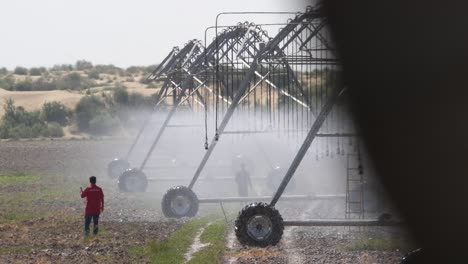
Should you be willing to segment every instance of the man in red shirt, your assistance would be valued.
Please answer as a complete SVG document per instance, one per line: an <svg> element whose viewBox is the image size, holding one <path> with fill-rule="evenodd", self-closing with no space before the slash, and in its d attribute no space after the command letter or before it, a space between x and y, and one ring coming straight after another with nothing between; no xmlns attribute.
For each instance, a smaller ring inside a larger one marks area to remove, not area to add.
<svg viewBox="0 0 468 264"><path fill-rule="evenodd" d="M92 219L94 225L93 234L97 235L98 231L98 225L99 217L100 213L104 211L104 195L101 187L96 185L96 177L92 175L89 179L91 184L83 191L81 193L81 198L86 198L85 221L85 235L89 235L89 228Z"/></svg>

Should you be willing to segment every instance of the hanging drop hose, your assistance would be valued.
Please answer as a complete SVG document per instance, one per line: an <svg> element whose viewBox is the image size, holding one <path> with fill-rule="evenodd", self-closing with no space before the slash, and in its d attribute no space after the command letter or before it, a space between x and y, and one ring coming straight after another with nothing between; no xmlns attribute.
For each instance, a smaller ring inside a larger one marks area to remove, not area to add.
<svg viewBox="0 0 468 264"><path fill-rule="evenodd" d="M205 114L205 141L204 146L205 150L207 150L209 146L208 145L208 122L207 120L208 116L208 112L207 107L208 109L208 105L205 101L205 108L204 106Z"/></svg>

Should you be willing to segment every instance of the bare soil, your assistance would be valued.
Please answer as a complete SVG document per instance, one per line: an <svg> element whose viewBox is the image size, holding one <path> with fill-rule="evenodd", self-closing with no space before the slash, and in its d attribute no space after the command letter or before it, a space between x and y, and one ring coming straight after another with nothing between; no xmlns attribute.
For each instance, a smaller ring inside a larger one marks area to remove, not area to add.
<svg viewBox="0 0 468 264"><path fill-rule="evenodd" d="M114 181L101 176L97 184L103 186L106 194L106 209L101 218L99 235L85 238L83 233L83 214L84 204L79 197L78 184L76 188L77 200L40 200L34 201L33 207L38 217L0 224L0 263L147 263L147 259L136 259L131 253L132 247L144 245L147 241L164 239L187 220L178 221L165 219L161 213L159 196L151 193L139 194L119 193ZM351 264L378 263L398 263L405 250L351 250L345 249L363 237L384 238L406 236L402 230L386 229L367 229L356 232L345 228L286 228L283 240L276 246L265 248L256 248L244 247L237 242L230 226L229 227L226 252L222 263L347 263ZM105 175L105 167L109 160L125 150L129 143L113 140L60 140L56 141L8 141L0 142L0 173L15 171L44 171L57 174L76 182L86 183L90 174ZM301 219L338 217L343 208L335 205L312 203L306 205L279 202L278 208L285 219ZM37 192L44 188L44 184L37 183L32 184L0 186L0 195ZM12 213L8 211L0 211L0 219ZM206 213L207 206L203 206L200 213Z"/></svg>

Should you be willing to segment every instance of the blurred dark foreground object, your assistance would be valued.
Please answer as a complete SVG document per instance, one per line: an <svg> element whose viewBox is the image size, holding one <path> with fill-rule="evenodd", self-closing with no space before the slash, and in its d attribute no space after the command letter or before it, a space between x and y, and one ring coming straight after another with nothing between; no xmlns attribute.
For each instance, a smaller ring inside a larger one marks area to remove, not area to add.
<svg viewBox="0 0 468 264"><path fill-rule="evenodd" d="M468 25L467 2L433 1L374 1L329 0L323 2L324 11L328 16L344 70L344 81L348 89L354 115L382 181L401 214L405 219L416 242L424 249L424 259L414 263L468 263L468 66Z"/></svg>

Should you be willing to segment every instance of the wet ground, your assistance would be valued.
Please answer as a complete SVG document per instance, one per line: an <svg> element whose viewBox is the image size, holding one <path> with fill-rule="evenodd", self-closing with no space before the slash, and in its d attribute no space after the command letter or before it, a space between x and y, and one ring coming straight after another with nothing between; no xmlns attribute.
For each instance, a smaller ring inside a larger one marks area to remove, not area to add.
<svg viewBox="0 0 468 264"><path fill-rule="evenodd" d="M39 183L0 185L0 197L6 199L9 195L21 193L31 194L62 187L67 186L66 195L54 197L45 196L28 202L24 210L31 217L13 216L23 209L2 205L0 219L15 219L0 222L0 263L146 263L146 259L136 259L131 253L132 248L146 243L152 240L162 240L187 220L178 221L165 219L160 210L160 195L165 189L153 185L145 194L131 194L118 192L115 181L100 176L97 184L103 186L106 194L106 209L101 218L101 235L83 238L83 214L84 204L79 197L79 186L86 186L89 175L104 175L107 162L119 153L123 153L128 144L122 144L109 140L57 140L55 141L0 142L0 163L1 173L38 171L56 175L49 184ZM311 228L287 227L282 240L277 246L265 248L246 248L238 244L231 227L229 228L226 253L222 263L397 263L406 250L397 246L383 247L376 249L363 247L357 249L352 246L368 239L383 240L406 237L402 230L389 228L352 229L348 228ZM331 218L344 216L342 203L327 204L318 202L302 204L280 202L277 207L285 219ZM202 205L200 214L221 213L218 205L207 206ZM241 204L227 206L228 213L233 216L240 208ZM209 196L206 192L199 196Z"/></svg>

